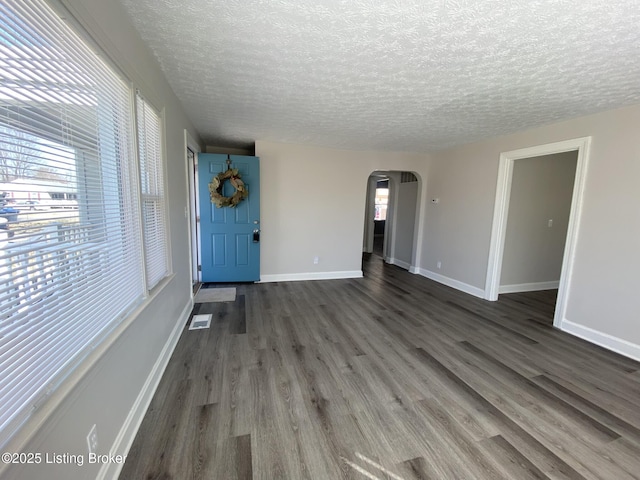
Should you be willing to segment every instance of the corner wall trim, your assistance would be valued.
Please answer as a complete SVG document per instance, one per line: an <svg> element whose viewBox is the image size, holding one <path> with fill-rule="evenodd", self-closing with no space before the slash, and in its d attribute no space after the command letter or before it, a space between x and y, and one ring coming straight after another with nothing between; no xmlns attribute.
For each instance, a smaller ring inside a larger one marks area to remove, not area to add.
<svg viewBox="0 0 640 480"><path fill-rule="evenodd" d="M538 282L518 284L502 285L499 288L499 294L507 293L511 293L528 292L555 289L559 289L559 280L557 281Z"/></svg>
<svg viewBox="0 0 640 480"><path fill-rule="evenodd" d="M480 298L485 298L485 291L479 288L442 275L425 269L418 268L415 273L435 281L461 291Z"/></svg>
<svg viewBox="0 0 640 480"><path fill-rule="evenodd" d="M110 455L127 455L162 377L183 330L189 316L193 308L193 298L185 306L169 337L148 376L110 450ZM103 464L96 478L98 480L117 479L123 467L124 463L108 462Z"/></svg>
<svg viewBox="0 0 640 480"><path fill-rule="evenodd" d="M363 278L363 273L360 269L356 271L344 271L322 272L295 273L289 274L279 274L261 275L261 279L259 283L282 282L293 281L321 280L338 279L359 278Z"/></svg>
<svg viewBox="0 0 640 480"><path fill-rule="evenodd" d="M628 341L594 329L564 319L561 323L560 330L561 330L612 351L640 362L640 345L632 343Z"/></svg>

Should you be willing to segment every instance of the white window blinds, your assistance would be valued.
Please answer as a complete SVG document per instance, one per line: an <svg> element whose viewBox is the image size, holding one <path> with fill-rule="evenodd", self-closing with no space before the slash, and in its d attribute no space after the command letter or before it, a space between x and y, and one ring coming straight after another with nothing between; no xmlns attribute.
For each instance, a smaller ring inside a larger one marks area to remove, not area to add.
<svg viewBox="0 0 640 480"><path fill-rule="evenodd" d="M167 232L166 230L164 180L162 146L162 124L160 116L138 92L136 99L138 144L140 168L144 245L147 289L152 289L168 272Z"/></svg>
<svg viewBox="0 0 640 480"><path fill-rule="evenodd" d="M96 55L86 43L41 0L2 0L0 7L0 406L0 446L6 441L34 409L91 350L143 297L143 271L137 174L133 137L132 93L127 83Z"/></svg>

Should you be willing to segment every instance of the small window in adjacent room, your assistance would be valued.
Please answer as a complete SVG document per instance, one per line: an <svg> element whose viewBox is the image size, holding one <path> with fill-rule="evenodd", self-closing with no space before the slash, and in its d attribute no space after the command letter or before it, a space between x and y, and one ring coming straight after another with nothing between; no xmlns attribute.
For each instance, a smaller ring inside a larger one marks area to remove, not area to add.
<svg viewBox="0 0 640 480"><path fill-rule="evenodd" d="M389 192L388 186L384 188L376 188L375 199L375 215L374 220L386 220Z"/></svg>

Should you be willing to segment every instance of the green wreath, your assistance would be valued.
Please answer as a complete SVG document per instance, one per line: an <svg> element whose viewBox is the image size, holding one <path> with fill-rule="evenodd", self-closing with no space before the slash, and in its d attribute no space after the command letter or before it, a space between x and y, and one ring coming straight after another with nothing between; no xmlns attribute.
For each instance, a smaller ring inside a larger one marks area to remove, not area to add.
<svg viewBox="0 0 640 480"><path fill-rule="evenodd" d="M248 191L237 169L233 169L229 167L227 170L216 175L209 184L209 187L211 202L215 204L217 208L226 207L236 207L240 202L248 197ZM226 197L222 195L222 191L225 180L229 180L235 189L235 193L230 197Z"/></svg>

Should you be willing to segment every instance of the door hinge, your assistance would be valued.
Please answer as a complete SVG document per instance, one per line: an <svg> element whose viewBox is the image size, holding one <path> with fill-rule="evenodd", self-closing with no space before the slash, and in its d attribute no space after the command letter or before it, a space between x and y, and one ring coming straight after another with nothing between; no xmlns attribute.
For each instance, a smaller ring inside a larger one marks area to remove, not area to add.
<svg viewBox="0 0 640 480"><path fill-rule="evenodd" d="M197 266L197 271L202 271L202 266L200 265Z"/></svg>
<svg viewBox="0 0 640 480"><path fill-rule="evenodd" d="M196 218L196 222L199 223L200 221L200 216L197 216Z"/></svg>

